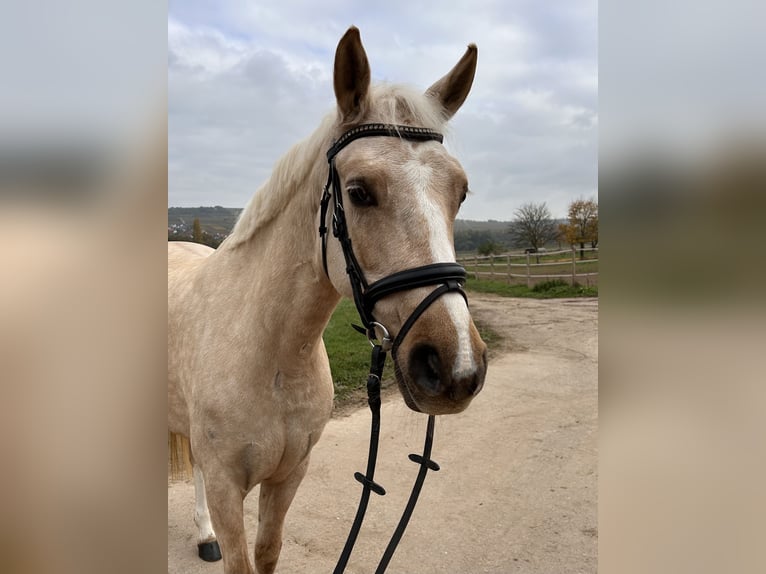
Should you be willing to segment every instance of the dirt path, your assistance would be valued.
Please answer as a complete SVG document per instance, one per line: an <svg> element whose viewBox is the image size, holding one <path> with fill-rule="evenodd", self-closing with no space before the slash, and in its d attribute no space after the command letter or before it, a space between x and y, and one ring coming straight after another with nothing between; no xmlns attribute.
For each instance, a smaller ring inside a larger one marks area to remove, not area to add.
<svg viewBox="0 0 766 574"><path fill-rule="evenodd" d="M443 470L429 474L412 520L387 572L412 574L535 573L541 574L596 573L597 567L597 429L598 301L594 299L548 300L510 299L472 293L470 300L473 315L506 337L502 347L490 361L485 388L465 413L437 419L433 457ZM364 469L369 431L369 413L364 409L331 421L313 452L310 469L288 514L278 574L331 573L353 518L361 488L351 475ZM374 497L347 571L351 574L372 573L402 512L418 467L406 459L409 452L420 452L427 419L408 410L399 397L392 396L383 404L380 454L376 478L389 492L384 498ZM193 489L191 482L168 485L168 572L173 574L222 573L222 563L207 564L196 558ZM246 502L246 524L252 550L257 521L257 493L251 492Z"/></svg>

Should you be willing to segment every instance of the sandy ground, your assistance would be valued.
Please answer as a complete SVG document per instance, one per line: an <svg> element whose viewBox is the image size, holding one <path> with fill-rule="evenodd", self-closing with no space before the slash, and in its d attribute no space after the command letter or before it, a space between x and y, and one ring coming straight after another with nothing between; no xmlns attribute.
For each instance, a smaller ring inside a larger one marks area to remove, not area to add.
<svg viewBox="0 0 766 574"><path fill-rule="evenodd" d="M544 574L595 573L597 569L597 433L598 300L594 299L544 300L514 299L474 294L470 298L472 314L506 337L491 359L484 389L465 413L437 419L433 456L442 469L429 475L407 531L387 571L392 574L493 573L535 573ZM370 412L361 409L330 421L313 453L310 469L287 516L284 544L277 572L281 574L331 573L351 525L361 489L352 474L365 469ZM399 397L390 393L382 408L382 430L376 479L388 492L384 498L373 496L364 524L346 572L356 574L373 572L403 509L418 469L406 454L421 451L427 417L410 412ZM193 483L176 482L168 485L168 572L174 574L223 573L222 562L206 563L196 557L196 532L193 520ZM251 553L257 525L257 492L251 492L244 506Z"/></svg>

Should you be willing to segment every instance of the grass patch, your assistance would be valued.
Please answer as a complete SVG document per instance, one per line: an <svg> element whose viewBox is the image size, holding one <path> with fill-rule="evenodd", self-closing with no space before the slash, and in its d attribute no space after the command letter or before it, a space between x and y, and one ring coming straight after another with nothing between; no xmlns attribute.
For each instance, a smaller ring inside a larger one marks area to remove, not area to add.
<svg viewBox="0 0 766 574"><path fill-rule="evenodd" d="M563 280L559 279L554 279L541 282L536 284L532 287L532 291L541 292L553 289L559 287L567 285Z"/></svg>
<svg viewBox="0 0 766 574"><path fill-rule="evenodd" d="M466 284L467 289L478 292L489 293L509 297L548 298L593 297L598 297L598 286L587 287L577 284L573 286L566 282L559 280L541 282L530 289L525 285L519 284L511 285L501 281L495 281L477 280L469 277Z"/></svg>
<svg viewBox="0 0 766 574"><path fill-rule="evenodd" d="M495 281L477 280L469 277L466 282L466 288L472 291L495 294L510 297L521 297L528 296L529 289L524 285L517 284L513 285L500 281Z"/></svg>

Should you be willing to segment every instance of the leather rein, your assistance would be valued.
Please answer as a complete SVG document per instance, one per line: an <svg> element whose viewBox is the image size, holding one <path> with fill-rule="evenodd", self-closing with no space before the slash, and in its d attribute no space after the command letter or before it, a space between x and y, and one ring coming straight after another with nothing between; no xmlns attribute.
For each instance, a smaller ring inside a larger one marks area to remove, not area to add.
<svg viewBox="0 0 766 574"><path fill-rule="evenodd" d="M354 299L363 327L353 327L366 334L372 346L371 364L367 382L368 403L372 414L370 440L366 473L357 472L354 476L363 486L357 513L333 574L343 574L364 519L371 492L385 496L385 489L374 480L380 430L380 384L387 353L391 351L396 362L398 348L413 325L432 303L448 292L458 292L467 300L463 287L466 276L465 268L456 263L435 263L400 271L369 284L354 254L345 215L340 178L335 163L336 155L351 142L364 137L393 137L413 141L444 141L441 133L425 128L376 123L359 125L345 132L330 148L327 153L329 172L321 200L319 229L322 245L323 266L327 275L327 244L328 230L326 222L331 198L333 203L332 218L332 234L340 242ZM439 465L430 459L435 423L435 415L429 415L423 451L422 455L410 454L409 459L418 464L420 468L405 509L375 572L381 574L385 571L405 530L418 498L428 470L439 471ZM393 340L387 328L374 317L375 302L394 293L432 285L437 286L411 313ZM378 330L382 336L378 342Z"/></svg>

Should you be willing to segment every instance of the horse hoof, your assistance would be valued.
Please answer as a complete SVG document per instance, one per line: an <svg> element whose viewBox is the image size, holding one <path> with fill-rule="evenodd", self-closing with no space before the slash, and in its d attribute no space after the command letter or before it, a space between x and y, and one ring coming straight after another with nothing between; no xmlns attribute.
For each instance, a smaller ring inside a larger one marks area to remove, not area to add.
<svg viewBox="0 0 766 574"><path fill-rule="evenodd" d="M212 542L198 543L198 554L201 559L208 562L214 562L222 559L219 545L217 541L213 540Z"/></svg>

